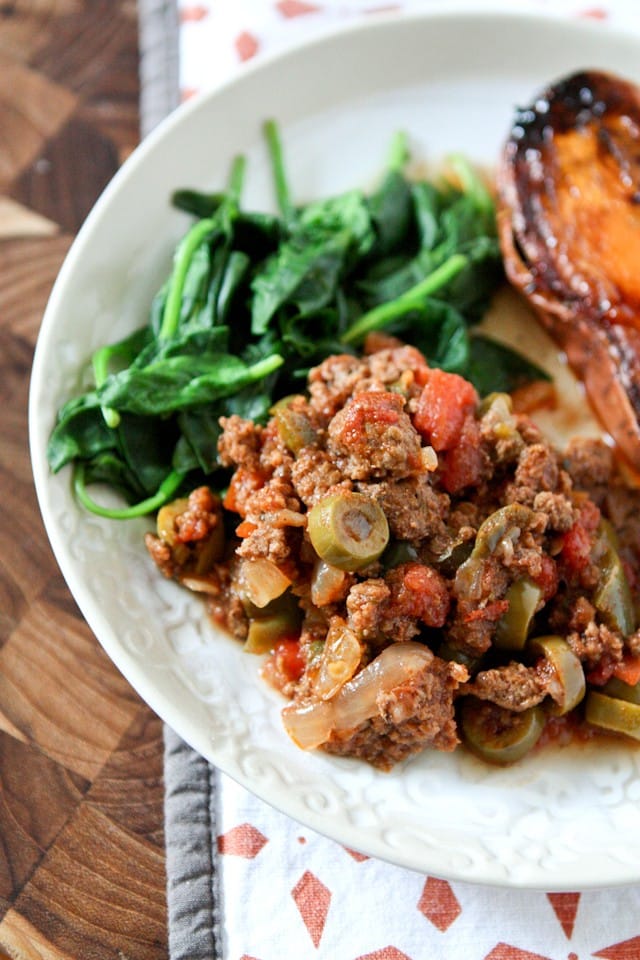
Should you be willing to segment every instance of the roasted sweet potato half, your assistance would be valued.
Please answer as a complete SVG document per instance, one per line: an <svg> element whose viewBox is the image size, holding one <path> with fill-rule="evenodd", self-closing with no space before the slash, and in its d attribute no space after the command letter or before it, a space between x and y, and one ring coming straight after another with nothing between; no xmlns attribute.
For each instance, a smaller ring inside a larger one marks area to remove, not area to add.
<svg viewBox="0 0 640 960"><path fill-rule="evenodd" d="M625 80L603 72L589 71L570 75L539 93L529 106L518 109L501 158L498 175L499 230L507 277L531 302L581 380L597 416L631 465L640 472L640 89Z"/></svg>

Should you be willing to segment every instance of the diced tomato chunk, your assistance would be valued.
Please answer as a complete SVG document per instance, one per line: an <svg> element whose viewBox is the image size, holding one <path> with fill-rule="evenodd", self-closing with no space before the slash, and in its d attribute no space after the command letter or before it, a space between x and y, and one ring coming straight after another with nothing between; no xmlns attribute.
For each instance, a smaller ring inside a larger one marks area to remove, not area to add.
<svg viewBox="0 0 640 960"><path fill-rule="evenodd" d="M611 656L605 653L595 667L585 675L586 682L593 686L604 686L615 673L616 667L616 663Z"/></svg>
<svg viewBox="0 0 640 960"><path fill-rule="evenodd" d="M621 662L617 664L613 671L613 675L618 679L630 686L636 686L640 681L640 656L634 656L628 653L626 653Z"/></svg>
<svg viewBox="0 0 640 960"><path fill-rule="evenodd" d="M586 501L580 511L578 518L573 525L562 537L561 557L570 576L578 575L586 567L589 562L594 540L594 534L600 520L600 512L597 506L591 501Z"/></svg>
<svg viewBox="0 0 640 960"><path fill-rule="evenodd" d="M394 425L398 423L404 403L403 399L398 394L385 391L366 391L358 394L344 407L344 435L358 443L365 434L367 424Z"/></svg>
<svg viewBox="0 0 640 960"><path fill-rule="evenodd" d="M465 420L475 409L479 401L477 393L472 384L459 375L446 372L436 368L429 371L427 379L419 399L413 423L426 442L433 446L436 451L450 450L459 442Z"/></svg>
<svg viewBox="0 0 640 960"><path fill-rule="evenodd" d="M392 592L392 603L394 612L404 616L420 619L427 627L440 627L444 625L449 611L450 599L446 583L442 576L433 568L417 562L400 565L387 576L387 582Z"/></svg>
<svg viewBox="0 0 640 960"><path fill-rule="evenodd" d="M470 623L482 620L493 622L498 621L509 608L509 601L505 599L488 602L484 607L476 608L468 612L463 618L465 623Z"/></svg>
<svg viewBox="0 0 640 960"><path fill-rule="evenodd" d="M557 593L559 581L557 566L553 558L543 553L541 560L541 570L539 575L535 579L536 584L542 591L544 603L550 599Z"/></svg>
<svg viewBox="0 0 640 960"><path fill-rule="evenodd" d="M480 446L480 427L473 414L469 414L463 423L457 445L441 454L442 472L441 478L444 489L451 494L457 494L466 487L477 485L481 480L483 461Z"/></svg>
<svg viewBox="0 0 640 960"><path fill-rule="evenodd" d="M298 681L304 672L305 666L305 660L300 648L299 638L285 637L280 640L275 644L272 655L276 671L288 681Z"/></svg>

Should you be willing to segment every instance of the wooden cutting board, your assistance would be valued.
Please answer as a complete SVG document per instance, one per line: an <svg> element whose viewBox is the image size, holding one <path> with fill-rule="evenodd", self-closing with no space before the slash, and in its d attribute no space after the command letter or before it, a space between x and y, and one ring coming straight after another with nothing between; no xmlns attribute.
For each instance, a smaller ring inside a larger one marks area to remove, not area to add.
<svg viewBox="0 0 640 960"><path fill-rule="evenodd" d="M0 544L0 952L21 960L156 960L167 957L165 881L162 810L162 726L116 670L83 621L58 570L45 535L33 489L27 438L27 395L32 354L48 294L69 245L95 199L138 140L138 59L136 7L131 0L22 0L0 4Z"/></svg>

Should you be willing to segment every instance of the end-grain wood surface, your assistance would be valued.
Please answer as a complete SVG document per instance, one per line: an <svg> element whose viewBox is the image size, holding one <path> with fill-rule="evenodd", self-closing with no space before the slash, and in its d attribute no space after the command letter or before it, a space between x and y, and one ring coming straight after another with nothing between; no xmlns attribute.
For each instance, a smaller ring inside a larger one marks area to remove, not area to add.
<svg viewBox="0 0 640 960"><path fill-rule="evenodd" d="M20 960L156 960L167 957L164 845L162 829L162 726L110 662L81 617L58 570L45 535L33 489L27 438L27 395L32 354L48 294L70 243L98 194L139 140L137 10L133 0L17 0L0 4L0 706L0 951Z"/></svg>

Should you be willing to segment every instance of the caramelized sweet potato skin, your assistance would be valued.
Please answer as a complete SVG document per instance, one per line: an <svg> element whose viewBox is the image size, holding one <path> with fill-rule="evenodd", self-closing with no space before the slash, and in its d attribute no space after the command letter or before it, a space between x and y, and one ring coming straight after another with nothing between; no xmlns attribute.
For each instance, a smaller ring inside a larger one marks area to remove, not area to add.
<svg viewBox="0 0 640 960"><path fill-rule="evenodd" d="M503 152L498 177L499 231L507 275L529 300L583 382L594 410L624 456L640 471L640 89L613 75L592 71L573 74L542 91L529 106L518 110Z"/></svg>

